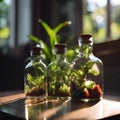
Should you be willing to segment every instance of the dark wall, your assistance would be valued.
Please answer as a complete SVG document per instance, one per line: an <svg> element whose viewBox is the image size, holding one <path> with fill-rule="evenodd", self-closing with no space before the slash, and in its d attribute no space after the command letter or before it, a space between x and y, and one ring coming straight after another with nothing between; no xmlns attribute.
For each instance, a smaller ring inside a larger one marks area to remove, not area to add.
<svg viewBox="0 0 120 120"><path fill-rule="evenodd" d="M22 58L18 58L18 59L12 56L6 55L0 55L0 90L9 90L18 89L22 89L23 87L23 72L22 74L23 68L23 62Z"/></svg>
<svg viewBox="0 0 120 120"><path fill-rule="evenodd" d="M8 49L9 52L5 54L2 53L4 52L0 52L0 91L7 90L23 90L24 88L24 71L25 63L25 59L30 56L30 50L34 45L34 43L30 42L32 43L27 44L23 46L16 47L11 49Z"/></svg>
<svg viewBox="0 0 120 120"><path fill-rule="evenodd" d="M113 94L119 94L120 96L120 46L119 48L120 44L120 40L114 40L116 41L111 41L104 43L102 43L94 45L94 54L102 60L104 65L104 88L105 92Z"/></svg>
<svg viewBox="0 0 120 120"><path fill-rule="evenodd" d="M32 0L32 28L33 32L32 32L35 36L39 37L44 40L44 36L45 32L38 21L40 19L41 19L48 23L49 25L51 21L50 22L51 16L51 8L52 10L51 6L52 0L48 1L49 0Z"/></svg>

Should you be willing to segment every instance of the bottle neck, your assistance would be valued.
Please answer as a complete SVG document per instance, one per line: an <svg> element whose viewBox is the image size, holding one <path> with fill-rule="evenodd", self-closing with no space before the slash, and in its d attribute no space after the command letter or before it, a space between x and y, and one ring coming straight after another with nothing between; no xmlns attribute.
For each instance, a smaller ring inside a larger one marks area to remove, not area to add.
<svg viewBox="0 0 120 120"><path fill-rule="evenodd" d="M32 62L38 62L42 61L42 57L39 55L33 55L31 56L32 58Z"/></svg>
<svg viewBox="0 0 120 120"><path fill-rule="evenodd" d="M42 60L41 53L42 55L42 49L39 47L33 47L30 53L32 62L38 62Z"/></svg>
<svg viewBox="0 0 120 120"><path fill-rule="evenodd" d="M91 44L87 44L83 43L84 44L79 45L79 51L81 56L87 58L92 54L93 54L93 46Z"/></svg>
<svg viewBox="0 0 120 120"><path fill-rule="evenodd" d="M58 62L62 61L66 61L66 59L65 54L55 54L55 60Z"/></svg>

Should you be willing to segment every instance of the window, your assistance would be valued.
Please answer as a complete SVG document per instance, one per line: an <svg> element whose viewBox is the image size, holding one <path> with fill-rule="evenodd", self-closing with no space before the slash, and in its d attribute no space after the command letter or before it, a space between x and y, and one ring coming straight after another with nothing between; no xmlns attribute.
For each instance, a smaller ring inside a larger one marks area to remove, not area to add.
<svg viewBox="0 0 120 120"><path fill-rule="evenodd" d="M17 45L22 45L27 43L28 41L27 35L28 37L29 33L30 35L32 31L32 23L31 25L32 21L32 13L31 15L32 11L31 0L16 0L18 1L17 4L17 12L18 10L17 15L17 34L16 39L17 37L17 42L16 40Z"/></svg>
<svg viewBox="0 0 120 120"><path fill-rule="evenodd" d="M31 14L31 0L2 0L4 1L0 2L0 48L13 47L27 43L28 41L27 35L31 34L32 28L31 29L32 24L31 23L32 19Z"/></svg>
<svg viewBox="0 0 120 120"><path fill-rule="evenodd" d="M35 29L40 29L42 28L38 27L38 22L35 18L35 14L37 16L41 16L42 19L46 21L49 25L53 27L57 25L57 24L66 20L70 20L72 21L72 25L68 27L63 29L63 35L65 35L65 39L62 40L64 41L69 36L68 40L69 39L73 39L73 37L78 35L80 33L89 33L93 35L95 43L99 43L104 42L110 40L115 40L120 38L120 11L119 13L120 7L120 0L66 0L68 1L60 0L52 0L51 4L47 4L47 8L46 6L46 2L49 2L46 0L44 4L40 5L40 1L38 5L34 6L36 10L37 9L40 8L40 11L37 11L37 15L34 11L32 14L32 6L35 1L33 0L3 0L0 4L0 48L7 47L12 47L26 43L28 40L27 35L31 34L34 31L40 31ZM44 0L41 0L41 3L44 3ZM44 10L46 14L42 13ZM47 17L48 15L47 19L43 19ZM34 24L35 27L32 26ZM34 19L33 21L31 20Z"/></svg>
<svg viewBox="0 0 120 120"><path fill-rule="evenodd" d="M10 12L11 0L3 0L5 1L0 2L0 48L5 47L3 46L8 46L8 40L10 36L10 14L9 10Z"/></svg>
<svg viewBox="0 0 120 120"><path fill-rule="evenodd" d="M84 2L84 6L85 6L83 13L83 33L90 33L92 34L94 38L94 42L98 43L103 42L110 40L115 40L120 38L120 11L119 13L120 7L120 1L118 0L99 0L101 1L93 0L86 0L86 2Z"/></svg>
<svg viewBox="0 0 120 120"><path fill-rule="evenodd" d="M91 33L94 37L95 42L101 42L105 41L106 33L106 23L105 25L106 19L106 0L102 1L104 0L100 1L92 0L87 0L84 4L85 7L83 13L83 33Z"/></svg>
<svg viewBox="0 0 120 120"><path fill-rule="evenodd" d="M111 0L111 8L110 6L111 10L111 17L110 15L111 19L111 26L110 24L111 31L111 35L112 39L115 39L113 40L120 38L120 0Z"/></svg>
<svg viewBox="0 0 120 120"><path fill-rule="evenodd" d="M78 36L78 34L83 33L87 33L92 34L94 39L94 43L101 43L106 41L115 40L119 39L120 37L120 11L120 0L75 0L69 0L65 1L57 0L59 1L53 0L54 2L51 7L52 7L52 20L51 20L54 25L58 24L61 21L70 20L72 21L72 25L69 28L65 34L66 36ZM69 37L71 38L73 37ZM63 32L64 34L64 31Z"/></svg>

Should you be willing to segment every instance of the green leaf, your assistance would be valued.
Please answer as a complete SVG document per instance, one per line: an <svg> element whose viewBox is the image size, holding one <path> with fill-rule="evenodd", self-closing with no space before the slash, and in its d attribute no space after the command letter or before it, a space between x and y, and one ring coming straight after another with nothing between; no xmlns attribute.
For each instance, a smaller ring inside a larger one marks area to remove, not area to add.
<svg viewBox="0 0 120 120"><path fill-rule="evenodd" d="M39 20L39 21L42 25L48 34L50 38L51 49L52 48L53 48L55 43L58 43L59 39L58 40L57 34L61 28L65 27L63 26L71 25L71 21L66 21L57 25L53 30L45 21L44 21L40 19Z"/></svg>
<svg viewBox="0 0 120 120"><path fill-rule="evenodd" d="M51 51L50 51L48 46L47 45L47 44L37 37L33 35L29 35L27 36L37 44L40 44L41 46L42 47L47 59L49 59L50 62L53 58L51 55L52 54Z"/></svg>
<svg viewBox="0 0 120 120"><path fill-rule="evenodd" d="M86 63L86 65L88 69L92 68L92 67L94 63L95 62L89 61Z"/></svg>
<svg viewBox="0 0 120 120"><path fill-rule="evenodd" d="M88 73L91 74L95 75L93 76L98 76L100 73L98 71L91 69L89 69Z"/></svg>
<svg viewBox="0 0 120 120"><path fill-rule="evenodd" d="M40 39L37 37L32 35L28 35L28 39L29 38L35 42L35 43L40 44Z"/></svg>
<svg viewBox="0 0 120 120"><path fill-rule="evenodd" d="M37 37L32 35L29 35L27 36L37 44L40 44L42 46L45 56L49 63L50 62L54 59L53 49L54 47L54 44L59 42L60 40L60 35L57 34L59 30L63 27L67 25L70 25L71 23L71 21L66 21L62 23L61 23L58 25L53 29L44 21L40 19L37 21L40 22L43 27L47 33L49 37L49 41L50 45L47 45L44 41Z"/></svg>
<svg viewBox="0 0 120 120"><path fill-rule="evenodd" d="M95 82L93 81L88 80L84 82L83 83L81 87L91 89L95 84Z"/></svg>
<svg viewBox="0 0 120 120"><path fill-rule="evenodd" d="M51 27L44 21L40 19L38 20L44 28L50 37L52 34L54 34L54 33Z"/></svg>
<svg viewBox="0 0 120 120"><path fill-rule="evenodd" d="M67 50L66 53L66 57L68 62L72 62L75 57L76 53L75 55L75 50Z"/></svg>
<svg viewBox="0 0 120 120"><path fill-rule="evenodd" d="M50 39L51 48L53 48L55 43L57 43L56 33L55 35L55 33L49 25L44 21L40 19L39 20L39 21L46 31Z"/></svg>
<svg viewBox="0 0 120 120"><path fill-rule="evenodd" d="M41 46L42 47L44 52L46 55L47 59L51 59L51 53L46 43L41 40L39 41Z"/></svg>
<svg viewBox="0 0 120 120"><path fill-rule="evenodd" d="M56 35L58 31L65 26L70 25L71 25L72 22L70 21L66 21L62 23L61 23L54 28L53 30Z"/></svg>

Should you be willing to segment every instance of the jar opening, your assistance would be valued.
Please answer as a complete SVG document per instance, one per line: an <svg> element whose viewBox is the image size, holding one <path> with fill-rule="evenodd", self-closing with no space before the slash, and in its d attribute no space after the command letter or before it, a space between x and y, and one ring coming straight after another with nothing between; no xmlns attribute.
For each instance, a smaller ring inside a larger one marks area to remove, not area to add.
<svg viewBox="0 0 120 120"><path fill-rule="evenodd" d="M42 48L38 47L33 47L31 51L31 55L41 55L42 52Z"/></svg>
<svg viewBox="0 0 120 120"><path fill-rule="evenodd" d="M60 43L59 44L55 44L55 52L58 54L64 54L66 50L66 44Z"/></svg>
<svg viewBox="0 0 120 120"><path fill-rule="evenodd" d="M82 34L78 37L80 38L82 43L88 44L92 42L93 42L92 35L88 34Z"/></svg>

